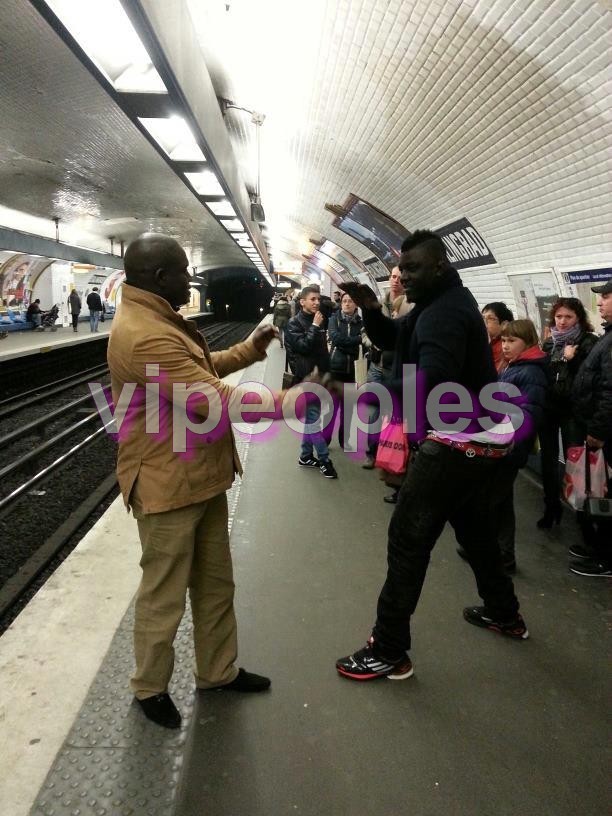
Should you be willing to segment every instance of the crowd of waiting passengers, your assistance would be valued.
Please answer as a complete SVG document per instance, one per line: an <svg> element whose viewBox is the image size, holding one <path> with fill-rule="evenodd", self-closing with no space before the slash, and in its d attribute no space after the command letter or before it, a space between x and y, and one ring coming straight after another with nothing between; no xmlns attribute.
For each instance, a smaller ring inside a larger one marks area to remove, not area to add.
<svg viewBox="0 0 612 816"><path fill-rule="evenodd" d="M536 523L539 529L549 529L561 523L563 514L562 491L563 469L560 452L565 460L569 449L584 447L589 451L603 451L606 462L612 463L612 281L594 288L605 333L598 338L580 299L560 296L550 310L545 341L541 345L532 320L516 319L504 302L490 302L481 310L499 380L517 385L525 400L521 407L531 416L534 434L516 445L508 462L515 476L509 479L500 525L499 542L507 571L516 572L513 485L518 471L526 465L530 454L539 448L544 502L543 513ZM274 306L274 323L280 330L281 347L286 344L294 383L300 381L316 368L330 372L333 379L345 383L355 382L355 365L362 350L368 361L367 382L391 381L393 352L379 350L369 341L356 305L347 293L335 292L333 300L322 297L318 285L307 287L291 300L281 296ZM612 576L612 518L595 517L580 509L575 515L583 540L570 548L570 569L576 574L593 577ZM325 478L338 478L328 452L336 419L334 415L323 430L320 439L303 443L298 464L319 469ZM388 291L381 302L383 314L398 319L409 313L411 306L404 295L398 267L391 272ZM383 500L395 505L403 476L382 471L382 477L394 491ZM363 468L375 468L377 440L370 439ZM339 415L339 445L344 447L344 421ZM461 531L456 529L460 556L467 557L461 545ZM308 331L313 324L323 330L315 334ZM310 408L309 423L318 419Z"/></svg>

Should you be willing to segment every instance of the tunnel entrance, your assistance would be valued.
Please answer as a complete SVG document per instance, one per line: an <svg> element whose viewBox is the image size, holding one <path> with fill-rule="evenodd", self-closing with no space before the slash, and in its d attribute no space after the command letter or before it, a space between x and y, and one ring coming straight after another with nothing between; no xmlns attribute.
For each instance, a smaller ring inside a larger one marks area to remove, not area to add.
<svg viewBox="0 0 612 816"><path fill-rule="evenodd" d="M217 320L257 321L270 310L269 304L272 298L273 289L261 274L256 270L241 268L227 268L225 269L208 271L206 275L208 279L205 296Z"/></svg>

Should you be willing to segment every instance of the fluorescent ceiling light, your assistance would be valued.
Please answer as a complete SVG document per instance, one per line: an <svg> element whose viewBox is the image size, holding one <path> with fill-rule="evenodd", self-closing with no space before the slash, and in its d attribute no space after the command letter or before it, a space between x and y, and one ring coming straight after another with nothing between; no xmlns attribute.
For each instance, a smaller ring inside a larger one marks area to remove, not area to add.
<svg viewBox="0 0 612 816"><path fill-rule="evenodd" d="M221 217L225 216L235 218L237 214L228 200L224 199L217 202L207 202L207 206L216 216Z"/></svg>
<svg viewBox="0 0 612 816"><path fill-rule="evenodd" d="M221 220L220 222L225 228L227 230L231 232L239 232L244 231L244 226L240 220L236 218L231 220Z"/></svg>
<svg viewBox="0 0 612 816"><path fill-rule="evenodd" d="M223 195L224 191L214 173L208 170L197 172L188 172L184 174L199 195Z"/></svg>
<svg viewBox="0 0 612 816"><path fill-rule="evenodd" d="M173 116L169 118L139 118L139 120L151 136L171 159L175 161L198 161L202 162L206 160L191 131L184 119L178 116Z"/></svg>
<svg viewBox="0 0 612 816"><path fill-rule="evenodd" d="M86 53L117 91L155 93L168 93L165 86L119 0L46 0L47 4Z"/></svg>

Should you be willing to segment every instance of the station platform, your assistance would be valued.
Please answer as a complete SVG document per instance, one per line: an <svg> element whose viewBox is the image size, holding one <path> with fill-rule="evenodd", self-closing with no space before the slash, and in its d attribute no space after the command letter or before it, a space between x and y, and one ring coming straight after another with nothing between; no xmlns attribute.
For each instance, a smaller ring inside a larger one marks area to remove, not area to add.
<svg viewBox="0 0 612 816"><path fill-rule="evenodd" d="M54 332L47 328L44 332L35 330L12 332L0 342L0 362L12 359L48 352L56 349L99 340L108 336L112 327L112 319L99 324L98 333L91 333L89 323L81 322L77 332L73 331L72 327L59 327Z"/></svg>
<svg viewBox="0 0 612 816"><path fill-rule="evenodd" d="M386 531L392 508L381 500L388 490L374 472L364 470L333 445L331 454L340 478L333 482L297 465L299 439L284 425L271 441L238 441L246 475L229 492L239 637L239 665L272 678L271 691L257 695L194 692L190 616L180 626L171 693L184 718L179 732L166 731L146 720L132 700L128 682L132 667L132 599L138 583L140 549L135 523L117 500L0 640L0 738L4 747L0 789L2 810L11 816L112 816L182 816L379 815L390 816L599 816L607 810L608 711L609 581L575 576L567 569L567 548L578 536L569 512L552 532L538 530L534 524L541 511L541 492L526 476L519 479L516 492L518 573L514 581L532 637L520 643L465 624L461 608L479 602L472 573L456 553L452 531L447 527L435 549L413 627L415 677L402 682L354 683L336 675L334 659L362 646L369 634L386 568ZM283 354L275 343L266 361L244 371L243 379L281 385Z"/></svg>
<svg viewBox="0 0 612 816"><path fill-rule="evenodd" d="M112 318L108 318L103 322L99 322L98 331L93 334L90 330L89 321L80 321L77 332L73 331L72 326L57 326L56 331L47 328L43 331L29 330L11 332L4 339L0 340L0 362L25 356L48 352L59 348L63 348L89 342L94 342L107 337L112 329L113 322ZM186 318L201 320L214 318L213 313L194 312L185 314Z"/></svg>

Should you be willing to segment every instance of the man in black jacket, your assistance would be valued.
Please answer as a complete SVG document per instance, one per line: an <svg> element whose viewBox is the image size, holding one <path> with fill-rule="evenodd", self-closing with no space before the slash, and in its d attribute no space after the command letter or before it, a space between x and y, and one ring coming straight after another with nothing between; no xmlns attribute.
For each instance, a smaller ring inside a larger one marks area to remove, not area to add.
<svg viewBox="0 0 612 816"><path fill-rule="evenodd" d="M572 404L575 415L587 428L586 442L589 449L603 449L606 462L612 467L612 278L603 285L592 287L592 291L597 294L597 306L604 323L604 336L599 339L579 369L573 384ZM581 526L585 542L585 548L570 548L570 554L578 557L570 566L571 572L591 577L612 577L612 521L601 518L597 519L582 518ZM608 497L612 497L612 479L608 484Z"/></svg>
<svg viewBox="0 0 612 816"><path fill-rule="evenodd" d="M321 374L329 372L329 356L325 328L325 318L320 309L320 292L318 286L308 286L302 290L299 301L301 308L300 312L288 322L285 331L285 341L291 369L294 375L296 384L302 381L317 368ZM321 405L317 402L309 402L306 410L305 423L316 428L315 433L304 433L298 464L303 467L318 468L323 476L330 479L337 479L337 474L329 456L328 446L320 429L321 415ZM313 455L315 450L318 458Z"/></svg>
<svg viewBox="0 0 612 816"><path fill-rule="evenodd" d="M102 303L97 287L93 287L92 291L87 297L86 301L89 309L90 329L92 333L98 331L98 324L100 316L102 312Z"/></svg>
<svg viewBox="0 0 612 816"><path fill-rule="evenodd" d="M404 242L399 265L407 298L416 305L406 317L393 321L383 316L373 292L360 284L340 284L363 310L366 333L379 348L395 348L393 391L409 396L417 388L417 409L410 428L412 445L419 443L418 451L412 457L389 528L387 577L379 598L376 624L365 647L335 663L340 675L361 681L385 676L402 680L414 674L409 656L410 621L420 595L432 549L449 518L459 518L466 533L468 556L484 606L465 608L463 617L470 623L520 640L529 637L510 578L504 571L495 533L494 501L496 476L509 445L492 443L492 434L482 434L486 413L477 401L474 412L467 412L462 435L444 429L426 399L440 396L431 391L444 383L460 386L475 395L496 379L485 329L477 304L447 260L444 244L439 237L428 231L417 231ZM402 379L404 364L413 364L418 370L404 383Z"/></svg>

